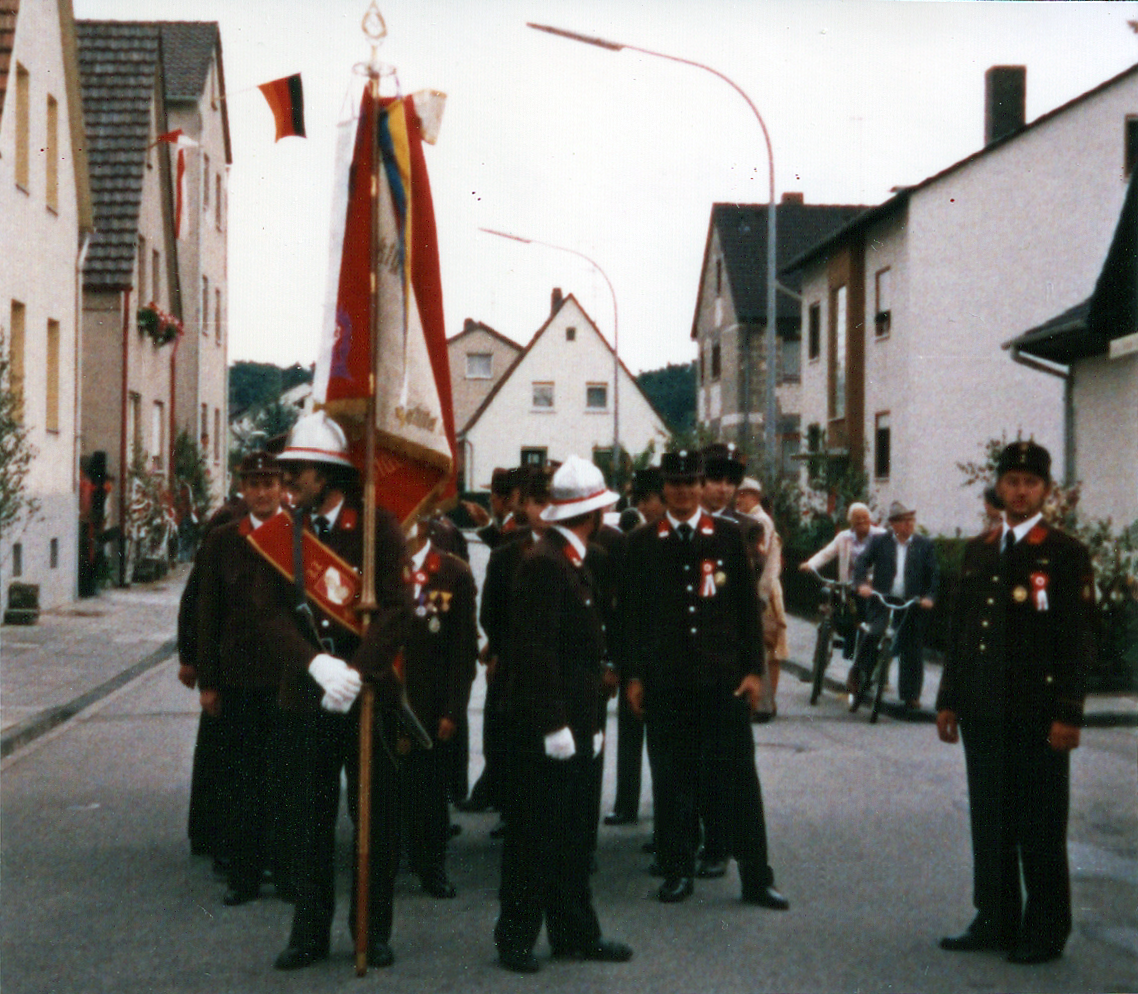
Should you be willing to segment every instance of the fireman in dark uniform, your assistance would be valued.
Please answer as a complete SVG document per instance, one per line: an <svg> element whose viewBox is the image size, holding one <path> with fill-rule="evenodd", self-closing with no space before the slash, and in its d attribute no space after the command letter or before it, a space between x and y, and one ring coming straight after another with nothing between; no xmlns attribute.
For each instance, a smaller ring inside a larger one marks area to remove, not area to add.
<svg viewBox="0 0 1138 994"><path fill-rule="evenodd" d="M468 565L459 558L436 547L432 535L432 522L420 521L408 546L411 556L407 578L414 606L404 650L406 690L411 706L434 740L431 750L416 744L403 732L397 736L401 822L406 827L411 866L427 892L437 898L453 898L456 894L446 872L446 848L450 833L447 793L448 757L445 746L454 739L468 704L478 650L474 579Z"/></svg>
<svg viewBox="0 0 1138 994"><path fill-rule="evenodd" d="M692 893L698 837L698 806L706 778L714 778L725 787L713 794L729 807L723 819L729 850L739 864L743 901L782 911L789 903L776 889L768 861L765 825L751 729L751 715L759 699L764 668L757 593L742 534L734 523L711 517L699 506L703 468L700 452L665 453L662 462L667 513L656 526L643 526L629 536L623 602L631 673L627 694L634 712L645 715L655 783L657 859L665 878L657 896L665 903L682 901Z"/></svg>
<svg viewBox="0 0 1138 994"><path fill-rule="evenodd" d="M1041 515L1051 485L1049 452L1033 442L1014 442L999 456L997 491L1005 503L1005 522L967 543L937 706L937 727L941 740L952 743L963 737L969 790L974 865L973 898L978 914L964 934L940 940L942 948L952 951L1005 950L1014 964L1042 963L1059 957L1073 925L1066 843L1070 752L1079 742L1087 670L1093 658L1093 577L1088 551L1079 542L1046 524Z"/></svg>

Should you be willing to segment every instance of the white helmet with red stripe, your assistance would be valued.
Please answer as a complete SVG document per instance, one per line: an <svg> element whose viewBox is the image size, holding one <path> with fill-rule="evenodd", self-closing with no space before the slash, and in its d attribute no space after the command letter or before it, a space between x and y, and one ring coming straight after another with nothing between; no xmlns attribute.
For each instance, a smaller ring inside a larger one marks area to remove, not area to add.
<svg viewBox="0 0 1138 994"><path fill-rule="evenodd" d="M279 463L295 462L318 463L349 467L354 466L347 456L348 444L343 429L322 410L301 416L290 431L285 448L276 458Z"/></svg>

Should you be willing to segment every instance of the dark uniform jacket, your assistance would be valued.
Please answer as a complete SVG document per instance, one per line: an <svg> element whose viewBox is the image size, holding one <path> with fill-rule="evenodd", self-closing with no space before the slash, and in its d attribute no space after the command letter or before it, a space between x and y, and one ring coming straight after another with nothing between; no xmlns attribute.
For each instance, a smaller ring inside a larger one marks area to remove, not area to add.
<svg viewBox="0 0 1138 994"><path fill-rule="evenodd" d="M404 650L406 691L413 710L430 731L437 728L439 719L445 717L456 723L465 714L476 669L478 639L475 615L475 584L469 567L458 556L436 549L432 544L420 570L409 569L408 581L412 594L417 581L421 587L410 621Z"/></svg>
<svg viewBox="0 0 1138 994"><path fill-rule="evenodd" d="M309 600L320 636L335 638L335 654L359 670L365 680L378 686L382 698L393 705L397 700L392 664L403 643L411 614L410 593L402 577L406 556L404 537L394 516L382 509L377 509L375 550L377 607L363 640L331 619ZM277 575L277 583L266 598L270 603L260 621L261 634L279 655L282 668L281 703L286 710L319 710L323 690L306 670L314 657L325 650L317 648L305 635L295 615L296 596L293 584ZM359 509L344 502L325 544L345 561L359 568L362 558L362 515Z"/></svg>
<svg viewBox="0 0 1138 994"><path fill-rule="evenodd" d="M654 526L644 525L629 535L622 598L629 676L645 681L647 686L677 689L712 686L734 690L746 674L763 675L764 659L757 590L742 535L735 523L701 512L691 540L685 541L673 531L667 516Z"/></svg>
<svg viewBox="0 0 1138 994"><path fill-rule="evenodd" d="M897 569L897 543L894 533L890 530L871 537L865 548L854 563L854 582L859 585L865 581L869 571L873 572L872 588L883 595L888 595L892 589ZM932 598L936 596L939 580L939 572L932 540L915 532L909 540L905 561L904 598Z"/></svg>
<svg viewBox="0 0 1138 994"><path fill-rule="evenodd" d="M966 547L948 647L936 707L953 711L962 722L1014 715L1030 716L1048 725L1054 721L1077 725L1081 721L1087 671L1094 658L1093 621L1094 582L1088 552L1077 540L1041 522L1011 548L1005 569L1000 558L1001 527L970 540Z"/></svg>
<svg viewBox="0 0 1138 994"><path fill-rule="evenodd" d="M492 656L498 656L501 663L505 649L510 645L509 632L511 613L511 602L514 578L523 555L534 546L533 533L529 528L512 532L511 538L493 549L488 560L483 588L479 619L482 628L487 637L488 652Z"/></svg>
<svg viewBox="0 0 1138 994"><path fill-rule="evenodd" d="M592 755L592 738L599 729L602 660L605 649L603 631L594 578L575 548L558 532L552 529L523 557L516 574L512 598L510 667L505 691L508 711L514 730L524 738L537 739L566 726L572 730L578 753Z"/></svg>
<svg viewBox="0 0 1138 994"><path fill-rule="evenodd" d="M476 530L476 534L490 550L495 549L517 533L525 530L520 524L518 518L511 513L501 524L493 520L488 524Z"/></svg>
<svg viewBox="0 0 1138 994"><path fill-rule="evenodd" d="M253 529L251 518L247 516L211 531L196 560L194 570L198 582L197 596L196 655L199 685L203 689L238 687L249 689L277 689L281 675L281 658L272 645L260 637L257 619L268 593L283 581L246 539Z"/></svg>

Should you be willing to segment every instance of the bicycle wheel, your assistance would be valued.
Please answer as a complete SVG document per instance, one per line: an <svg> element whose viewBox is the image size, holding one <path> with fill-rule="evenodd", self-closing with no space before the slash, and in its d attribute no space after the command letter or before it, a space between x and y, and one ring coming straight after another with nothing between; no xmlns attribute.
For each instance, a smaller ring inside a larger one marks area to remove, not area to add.
<svg viewBox="0 0 1138 994"><path fill-rule="evenodd" d="M876 669L876 686L873 697L873 704L870 717L870 723L876 723L884 694L884 690L889 676L892 653L892 640L887 634L882 641L878 653L878 659Z"/></svg>
<svg viewBox="0 0 1138 994"><path fill-rule="evenodd" d="M863 674L857 693L851 693L848 710L854 714L868 697L874 673L873 666L876 660L876 656L874 653L869 672ZM860 653L860 639L873 637L867 632L859 632L859 643L855 650L851 665L851 674L857 665Z"/></svg>
<svg viewBox="0 0 1138 994"><path fill-rule="evenodd" d="M809 704L815 705L822 691L825 670L828 666L832 650L833 636L833 624L832 615L826 615L819 626L813 662L812 681L812 686Z"/></svg>

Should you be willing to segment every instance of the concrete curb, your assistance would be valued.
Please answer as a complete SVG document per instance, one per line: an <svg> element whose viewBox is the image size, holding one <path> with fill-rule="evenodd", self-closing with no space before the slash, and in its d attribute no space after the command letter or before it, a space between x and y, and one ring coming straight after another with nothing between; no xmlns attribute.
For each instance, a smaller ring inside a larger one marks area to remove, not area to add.
<svg viewBox="0 0 1138 994"><path fill-rule="evenodd" d="M176 641L171 639L139 661L105 682L62 705L45 710L14 725L0 736L0 759L6 758L15 751L80 713L87 708L106 697L136 677L171 658L177 651Z"/></svg>

